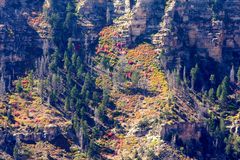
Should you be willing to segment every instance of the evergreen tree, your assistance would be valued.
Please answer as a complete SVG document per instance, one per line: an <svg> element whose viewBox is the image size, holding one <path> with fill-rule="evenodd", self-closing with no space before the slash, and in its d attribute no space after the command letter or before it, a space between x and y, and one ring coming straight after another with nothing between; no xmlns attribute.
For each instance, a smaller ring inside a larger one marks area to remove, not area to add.
<svg viewBox="0 0 240 160"><path fill-rule="evenodd" d="M77 56L76 52L74 52L71 58L73 68L76 70L77 68Z"/></svg>
<svg viewBox="0 0 240 160"><path fill-rule="evenodd" d="M106 112L106 108L104 104L102 102L97 109L96 114L96 118L100 121L104 123L105 123L106 119L105 118Z"/></svg>
<svg viewBox="0 0 240 160"><path fill-rule="evenodd" d="M189 81L187 77L187 73L186 68L184 65L183 74L183 78L184 84L188 86L189 85Z"/></svg>
<svg viewBox="0 0 240 160"><path fill-rule="evenodd" d="M16 91L19 93L21 93L23 90L22 84L20 79L19 79L16 84Z"/></svg>
<svg viewBox="0 0 240 160"><path fill-rule="evenodd" d="M224 133L226 130L226 128L225 123L223 118L220 118L220 131Z"/></svg>
<svg viewBox="0 0 240 160"><path fill-rule="evenodd" d="M76 99L77 99L78 94L78 90L76 85L71 89L71 93L69 94L71 94L71 98Z"/></svg>
<svg viewBox="0 0 240 160"><path fill-rule="evenodd" d="M87 90L91 88L89 88L90 79L90 75L88 74L85 76L84 85L82 86L81 95L85 98Z"/></svg>
<svg viewBox="0 0 240 160"><path fill-rule="evenodd" d="M93 103L97 103L99 100L98 94L95 90L92 95L92 100L95 102Z"/></svg>
<svg viewBox="0 0 240 160"><path fill-rule="evenodd" d="M98 139L100 136L100 130L98 126L94 126L96 127L93 127L92 132L92 136L96 139Z"/></svg>
<svg viewBox="0 0 240 160"><path fill-rule="evenodd" d="M76 107L75 111L76 109L77 113L80 113L81 112L82 104L81 100L79 99L78 98L75 105ZM82 118L80 115L80 120Z"/></svg>
<svg viewBox="0 0 240 160"><path fill-rule="evenodd" d="M109 64L110 59L105 57L106 56L103 56L101 61L101 65L102 65L104 69L108 69L110 67Z"/></svg>
<svg viewBox="0 0 240 160"><path fill-rule="evenodd" d="M77 56L76 64L77 68L79 68L83 66L82 62L83 64L83 62L81 58L79 57L81 56Z"/></svg>
<svg viewBox="0 0 240 160"><path fill-rule="evenodd" d="M70 37L68 40L67 50L69 55L71 55L73 52L74 47L73 46L72 39Z"/></svg>
<svg viewBox="0 0 240 160"><path fill-rule="evenodd" d="M80 113L80 117L82 120L86 120L86 110L84 106L82 108L81 106Z"/></svg>
<svg viewBox="0 0 240 160"><path fill-rule="evenodd" d="M109 101L109 97L108 90L106 89L104 89L103 93L103 97L102 102L103 106L108 106Z"/></svg>
<svg viewBox="0 0 240 160"><path fill-rule="evenodd" d="M72 86L72 83L71 74L68 70L66 77L67 81L67 86Z"/></svg>
<svg viewBox="0 0 240 160"><path fill-rule="evenodd" d="M214 90L215 89L211 88L208 93L209 97L210 100L213 101L214 101L215 97L214 94Z"/></svg>
<svg viewBox="0 0 240 160"><path fill-rule="evenodd" d="M95 157L97 154L97 149L96 144L92 141L94 140L91 140L89 145L88 152L88 156L91 158Z"/></svg>
<svg viewBox="0 0 240 160"><path fill-rule="evenodd" d="M20 144L16 143L13 150L13 156L15 160L16 160L20 159L18 158L19 154L19 145Z"/></svg>
<svg viewBox="0 0 240 160"><path fill-rule="evenodd" d="M64 55L64 68L65 70L69 70L71 62L70 62L67 52L65 52Z"/></svg>
<svg viewBox="0 0 240 160"><path fill-rule="evenodd" d="M219 100L222 92L222 85L220 84L217 89L216 95Z"/></svg>
<svg viewBox="0 0 240 160"><path fill-rule="evenodd" d="M61 66L61 54L59 50L60 49L56 49L51 58L52 58L51 63L49 65L50 69L54 72L57 72L58 67Z"/></svg>
<svg viewBox="0 0 240 160"><path fill-rule="evenodd" d="M229 94L229 79L226 75L222 82L221 87L222 85L222 90L220 98L220 101L223 103L225 103L227 99L227 97Z"/></svg>
<svg viewBox="0 0 240 160"><path fill-rule="evenodd" d="M82 77L84 72L83 67L84 66L80 66L77 71L77 77L80 78Z"/></svg>
<svg viewBox="0 0 240 160"><path fill-rule="evenodd" d="M75 112L72 118L73 127L75 131L75 132L79 132L80 128L80 123L77 113Z"/></svg>
<svg viewBox="0 0 240 160"><path fill-rule="evenodd" d="M214 87L215 83L215 75L211 74L213 75L211 75L209 80L210 80L212 86Z"/></svg>
<svg viewBox="0 0 240 160"><path fill-rule="evenodd" d="M29 86L28 86L31 91L32 89L34 84L33 75L33 71L31 71L28 76Z"/></svg>
<svg viewBox="0 0 240 160"><path fill-rule="evenodd" d="M234 138L233 146L233 150L236 157L239 157L240 153L240 137L236 135Z"/></svg>
<svg viewBox="0 0 240 160"><path fill-rule="evenodd" d="M194 91L196 81L198 77L197 77L199 72L199 68L197 63L195 67L191 69L191 87Z"/></svg>
<svg viewBox="0 0 240 160"><path fill-rule="evenodd" d="M89 144L88 128L87 122L85 121L81 121L80 126L81 126L79 134L78 134L80 146L82 150L86 150Z"/></svg>
<svg viewBox="0 0 240 160"><path fill-rule="evenodd" d="M75 28L74 27L76 19L76 16L74 15L75 7L70 1L67 5L66 12L67 12L66 17L64 23L65 30L66 29L69 31L73 31Z"/></svg>
<svg viewBox="0 0 240 160"><path fill-rule="evenodd" d="M57 10L57 6L58 2L57 0L50 0L48 1L50 5L50 10L53 12Z"/></svg>
<svg viewBox="0 0 240 160"><path fill-rule="evenodd" d="M64 104L64 107L65 111L69 111L70 107L70 101L68 96L66 96Z"/></svg>
<svg viewBox="0 0 240 160"><path fill-rule="evenodd" d="M239 66L237 74L238 83L240 83L240 66Z"/></svg>
<svg viewBox="0 0 240 160"><path fill-rule="evenodd" d="M134 71L132 74L131 78L132 84L134 87L137 87L138 83L140 79L140 75L138 71Z"/></svg>

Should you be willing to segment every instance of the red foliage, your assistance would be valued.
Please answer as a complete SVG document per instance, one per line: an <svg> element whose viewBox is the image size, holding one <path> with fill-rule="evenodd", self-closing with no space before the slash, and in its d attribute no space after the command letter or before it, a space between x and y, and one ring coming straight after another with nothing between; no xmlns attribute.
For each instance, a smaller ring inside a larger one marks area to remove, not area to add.
<svg viewBox="0 0 240 160"><path fill-rule="evenodd" d="M15 122L14 127L19 128L20 127L20 123L19 122Z"/></svg>
<svg viewBox="0 0 240 160"><path fill-rule="evenodd" d="M26 80L22 80L22 85L25 85L29 83L29 81L25 79Z"/></svg>
<svg viewBox="0 0 240 160"><path fill-rule="evenodd" d="M126 74L126 78L127 78L131 79L132 75L132 73L131 72L127 72Z"/></svg>
<svg viewBox="0 0 240 160"><path fill-rule="evenodd" d="M20 113L16 112L15 115L17 117L21 116L20 115Z"/></svg>
<svg viewBox="0 0 240 160"><path fill-rule="evenodd" d="M128 63L129 65L133 65L135 63L131 60L129 60Z"/></svg>

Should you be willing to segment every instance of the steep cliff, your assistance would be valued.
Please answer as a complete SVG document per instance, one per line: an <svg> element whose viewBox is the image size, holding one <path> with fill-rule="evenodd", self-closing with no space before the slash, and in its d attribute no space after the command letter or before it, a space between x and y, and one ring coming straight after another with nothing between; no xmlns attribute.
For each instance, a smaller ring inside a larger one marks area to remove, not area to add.
<svg viewBox="0 0 240 160"><path fill-rule="evenodd" d="M208 57L221 64L223 64L224 68L221 67L221 71L229 72L231 65L231 63L238 67L239 63L239 19L239 8L240 6L238 1L210 1L206 0L200 1L191 0L184 1L169 1L165 11L165 15L162 21L160 30L158 34L154 35L153 42L160 49L162 53L166 54L171 65L173 61L170 59L175 59L174 62L183 63L176 60L179 58L183 58L187 63L195 57L200 57L200 59L207 59Z"/></svg>
<svg viewBox="0 0 240 160"><path fill-rule="evenodd" d="M42 6L45 1L37 1L29 3L28 1L21 0L23 1L1 1L0 12L0 48L1 70L1 74L7 82L12 80L19 76L24 74L28 70L33 68L35 64L34 60L38 57L40 57L43 51L42 47L43 45L43 38L46 38L48 33L47 27L42 29L39 24L44 22L42 15Z"/></svg>

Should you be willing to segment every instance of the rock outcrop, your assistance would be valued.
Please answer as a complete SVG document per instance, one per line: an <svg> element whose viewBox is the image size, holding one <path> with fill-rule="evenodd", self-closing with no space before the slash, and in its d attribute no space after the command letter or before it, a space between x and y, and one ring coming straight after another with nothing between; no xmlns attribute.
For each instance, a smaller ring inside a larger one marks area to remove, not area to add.
<svg viewBox="0 0 240 160"><path fill-rule="evenodd" d="M162 126L160 132L160 136L165 140L170 141L175 140L173 139L177 137L176 136L180 139L182 140L180 141L186 142L194 139L195 140L199 142L201 137L202 135L203 137L203 131L206 130L206 124L202 123L191 123L185 122L187 123L181 123L170 125L166 124Z"/></svg>
<svg viewBox="0 0 240 160"><path fill-rule="evenodd" d="M167 4L164 17L161 23L161 27L158 33L154 35L153 42L161 51L163 53L167 55L169 60L174 59L181 57L189 60L191 56L198 56L207 58L208 57L220 63L229 64L233 63L239 65L239 21L240 14L239 13L239 9L240 5L239 1L233 1L227 0L212 2L214 1L204 0L200 1L192 0L169 0Z"/></svg>
<svg viewBox="0 0 240 160"><path fill-rule="evenodd" d="M1 1L0 6L0 49L1 71L2 69L1 75L7 81L14 79L18 76L24 74L26 70L33 68L34 64L33 58L34 59L42 54L42 44L43 46L42 38L36 29L37 29L35 25L34 20L39 22L44 20L38 18L41 14L42 6L44 1L42 0L29 3L23 0L17 1L9 0L11 1Z"/></svg>

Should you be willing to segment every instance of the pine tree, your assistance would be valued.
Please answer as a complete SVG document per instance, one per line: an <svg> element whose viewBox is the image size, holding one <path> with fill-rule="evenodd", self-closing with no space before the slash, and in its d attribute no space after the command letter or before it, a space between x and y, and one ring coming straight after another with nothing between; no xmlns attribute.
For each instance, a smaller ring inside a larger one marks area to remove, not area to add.
<svg viewBox="0 0 240 160"><path fill-rule="evenodd" d="M240 83L240 66L239 66L237 74L238 83Z"/></svg>
<svg viewBox="0 0 240 160"><path fill-rule="evenodd" d="M220 131L224 133L226 130L226 128L225 123L223 118L220 118Z"/></svg>
<svg viewBox="0 0 240 160"><path fill-rule="evenodd" d="M107 58L104 56L103 56L101 61L101 65L102 65L104 69L108 69L109 67L109 58Z"/></svg>
<svg viewBox="0 0 240 160"><path fill-rule="evenodd" d="M183 78L185 85L187 82L186 71L186 67L184 65L183 74Z"/></svg>
<svg viewBox="0 0 240 160"><path fill-rule="evenodd" d="M96 118L100 121L104 123L105 123L106 118L105 120L106 110L106 108L104 104L102 102L97 109L96 113L94 114L96 114Z"/></svg>
<svg viewBox="0 0 240 160"><path fill-rule="evenodd" d="M83 70L83 66L80 66L77 71L77 77L80 78L83 76L84 71Z"/></svg>
<svg viewBox="0 0 240 160"><path fill-rule="evenodd" d="M66 28L68 31L72 31L76 28L74 28L74 23L76 20L76 16L74 14L75 7L70 1L67 5L66 12L67 12L66 17L64 23L65 30Z"/></svg>
<svg viewBox="0 0 240 160"><path fill-rule="evenodd" d="M22 84L20 79L19 79L16 84L16 91L19 93L21 93L23 90Z"/></svg>
<svg viewBox="0 0 240 160"><path fill-rule="evenodd" d="M109 101L109 97L108 90L106 89L104 89L103 94L102 104L105 106L108 106Z"/></svg>
<svg viewBox="0 0 240 160"><path fill-rule="evenodd" d="M68 95L65 99L64 105L64 109L65 111L69 111L70 107L70 101Z"/></svg>
<svg viewBox="0 0 240 160"><path fill-rule="evenodd" d="M82 62L83 62L80 57L81 56L77 56L76 64L77 68L79 68L83 66Z"/></svg>
<svg viewBox="0 0 240 160"><path fill-rule="evenodd" d="M92 141L94 140L91 140L88 148L88 156L91 158L95 157L97 154L97 149L96 144Z"/></svg>
<svg viewBox="0 0 240 160"><path fill-rule="evenodd" d="M65 70L69 70L71 62L70 61L68 57L68 55L66 51L64 54L64 68Z"/></svg>
<svg viewBox="0 0 240 160"><path fill-rule="evenodd" d="M92 95L92 100L95 102L93 103L97 103L99 100L98 94L95 90Z"/></svg>
<svg viewBox="0 0 240 160"><path fill-rule="evenodd" d="M52 59L50 64L49 65L50 69L54 72L57 72L58 67L61 66L61 54L59 50L60 49L56 49L51 58Z"/></svg>
<svg viewBox="0 0 240 160"><path fill-rule="evenodd" d="M214 90L215 89L211 88L208 93L209 97L211 101L214 101L215 97L214 94Z"/></svg>
<svg viewBox="0 0 240 160"><path fill-rule="evenodd" d="M131 78L132 84L135 88L136 87L138 86L138 83L140 79L140 75L138 71L134 71L132 74Z"/></svg>
<svg viewBox="0 0 240 160"><path fill-rule="evenodd" d="M80 113L82 108L82 103L80 99L77 99L75 106L76 108L74 109L78 112L76 113ZM81 115L80 118L82 118Z"/></svg>
<svg viewBox="0 0 240 160"><path fill-rule="evenodd" d="M80 123L77 113L75 112L72 118L73 127L76 133L79 132L80 128Z"/></svg>
<svg viewBox="0 0 240 160"><path fill-rule="evenodd" d="M66 77L67 81L67 86L72 86L72 81L71 74L68 70Z"/></svg>
<svg viewBox="0 0 240 160"><path fill-rule="evenodd" d="M57 6L58 2L57 0L50 0L48 1L50 5L50 9L52 12L57 10Z"/></svg>
<svg viewBox="0 0 240 160"><path fill-rule="evenodd" d="M75 71L77 68L77 56L76 52L74 52L71 58L72 65Z"/></svg>
<svg viewBox="0 0 240 160"><path fill-rule="evenodd" d="M216 95L219 100L222 92L222 85L220 84L217 89Z"/></svg>
<svg viewBox="0 0 240 160"><path fill-rule="evenodd" d="M76 85L71 89L71 93L69 94L71 94L71 98L76 99L78 95L78 90Z"/></svg>
<svg viewBox="0 0 240 160"><path fill-rule="evenodd" d="M16 143L13 150L13 155L14 159L18 160L16 159L18 159L19 149L19 145Z"/></svg>
<svg viewBox="0 0 240 160"><path fill-rule="evenodd" d="M70 37L68 40L67 50L69 55L71 55L73 52L74 47L73 46L72 39Z"/></svg>
<svg viewBox="0 0 240 160"><path fill-rule="evenodd" d="M211 75L209 80L210 80L212 86L216 85L215 84L215 75L211 74L213 75Z"/></svg>
<svg viewBox="0 0 240 160"><path fill-rule="evenodd" d="M221 87L222 85L222 92L220 97L220 101L223 103L225 103L227 99L227 97L229 93L229 79L226 75L222 82Z"/></svg>
<svg viewBox="0 0 240 160"><path fill-rule="evenodd" d="M87 122L85 121L81 121L80 124L81 127L79 133L77 134L79 138L77 139L79 139L79 143L82 150L86 150L89 144L88 128Z"/></svg>
<svg viewBox="0 0 240 160"><path fill-rule="evenodd" d="M31 71L28 76L29 86L28 86L31 91L32 89L34 84L33 75L33 71Z"/></svg>
<svg viewBox="0 0 240 160"><path fill-rule="evenodd" d="M89 88L90 86L89 87L90 79L90 75L88 74L85 76L84 85L82 86L81 95L85 98L87 90L91 88Z"/></svg>
<svg viewBox="0 0 240 160"><path fill-rule="evenodd" d="M198 64L197 63L195 67L191 69L191 87L194 91L196 81L198 77L197 78L199 70Z"/></svg>

